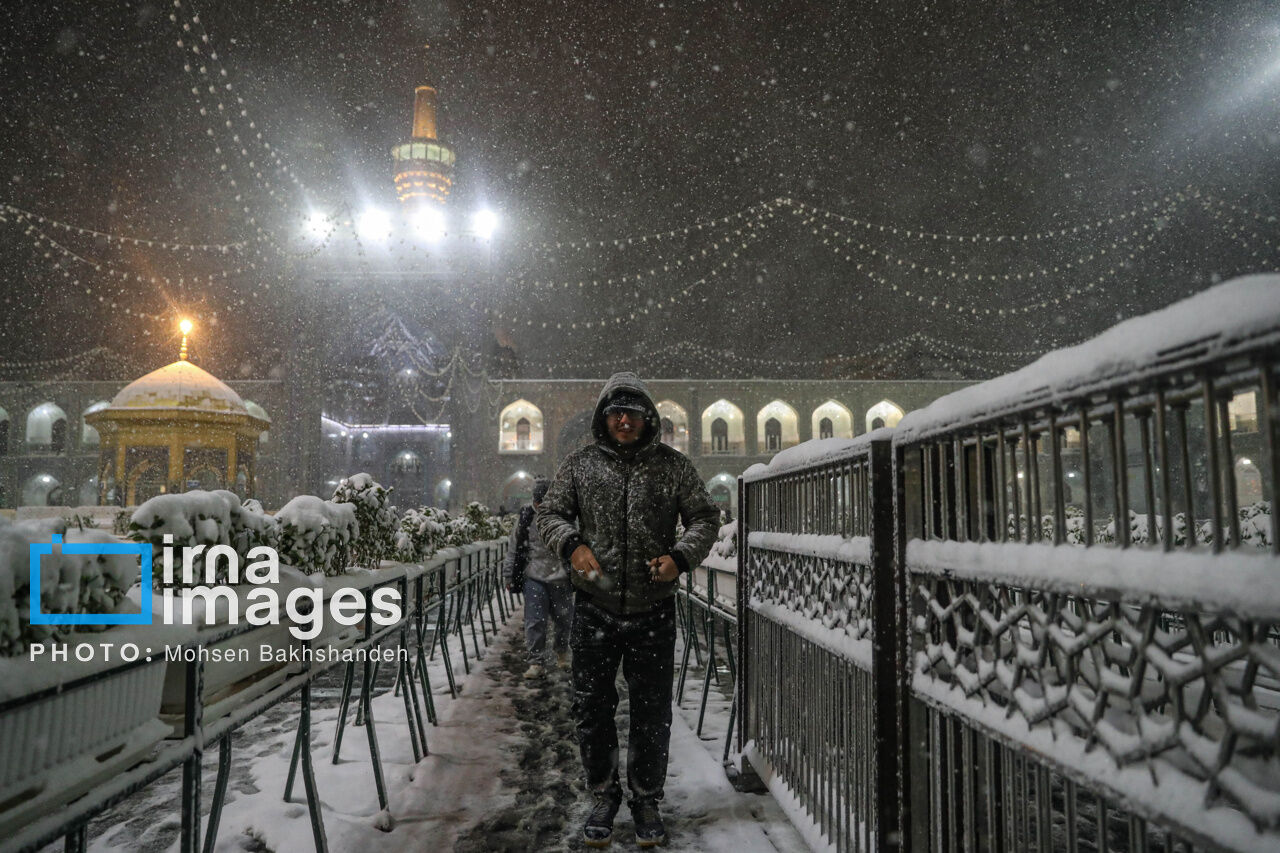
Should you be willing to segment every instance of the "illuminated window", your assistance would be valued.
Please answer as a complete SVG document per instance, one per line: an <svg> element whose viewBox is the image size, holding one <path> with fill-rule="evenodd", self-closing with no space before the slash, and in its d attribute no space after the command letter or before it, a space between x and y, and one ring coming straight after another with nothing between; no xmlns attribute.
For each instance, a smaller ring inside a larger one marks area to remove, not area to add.
<svg viewBox="0 0 1280 853"><path fill-rule="evenodd" d="M541 452L543 448L543 414L532 402L522 399L514 402L502 410L499 419L499 453L534 453Z"/></svg>
<svg viewBox="0 0 1280 853"><path fill-rule="evenodd" d="M826 439L834 437L834 427L832 419L828 417L824 417L819 421L818 436L821 439Z"/></svg>
<svg viewBox="0 0 1280 853"><path fill-rule="evenodd" d="M903 411L899 407L887 400L882 400L866 412L866 426L868 431L886 427L895 427L904 415Z"/></svg>
<svg viewBox="0 0 1280 853"><path fill-rule="evenodd" d="M45 402L34 408L27 417L26 443L33 447L57 454L62 453L66 450L67 432L67 420L65 412L53 402Z"/></svg>
<svg viewBox="0 0 1280 853"><path fill-rule="evenodd" d="M662 425L662 442L683 453L688 453L688 417L686 412L682 407L670 400L664 400L656 404Z"/></svg>
<svg viewBox="0 0 1280 853"><path fill-rule="evenodd" d="M852 438L854 434L852 414L848 408L833 400L828 400L813 411L811 418L812 434L820 438ZM824 421L829 423L830 427L829 434L824 429L823 425Z"/></svg>
<svg viewBox="0 0 1280 853"><path fill-rule="evenodd" d="M781 400L774 400L762 408L757 415L758 453L773 453L799 443L798 424L797 414L793 408ZM771 428L770 421L775 421Z"/></svg>
<svg viewBox="0 0 1280 853"><path fill-rule="evenodd" d="M745 451L744 426L744 415L738 407L726 400L722 399L713 403L704 410L701 416L702 434L710 437L710 453L720 454L743 455Z"/></svg>
<svg viewBox="0 0 1280 853"><path fill-rule="evenodd" d="M1258 421L1256 397L1256 393L1251 391L1246 393L1239 393L1233 396L1228 405L1228 416L1231 432L1237 432L1250 433L1258 431Z"/></svg>
<svg viewBox="0 0 1280 853"><path fill-rule="evenodd" d="M393 469L396 473L403 474L420 474L422 470L422 461L420 456L416 452L409 450L404 450L397 454L393 463Z"/></svg>

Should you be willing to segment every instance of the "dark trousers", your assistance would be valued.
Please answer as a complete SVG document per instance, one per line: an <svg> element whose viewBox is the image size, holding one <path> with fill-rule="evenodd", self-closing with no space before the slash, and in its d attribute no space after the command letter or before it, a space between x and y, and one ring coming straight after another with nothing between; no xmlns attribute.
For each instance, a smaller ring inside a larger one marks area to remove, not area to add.
<svg viewBox="0 0 1280 853"><path fill-rule="evenodd" d="M581 755L589 792L622 800L618 769L618 741L615 717L619 697L615 685L619 663L627 683L630 708L629 749L627 759L627 785L633 799L662 799L668 759L672 706L675 636L675 599L667 599L647 613L620 617L605 611L581 594L577 596L571 639L573 657L574 713Z"/></svg>

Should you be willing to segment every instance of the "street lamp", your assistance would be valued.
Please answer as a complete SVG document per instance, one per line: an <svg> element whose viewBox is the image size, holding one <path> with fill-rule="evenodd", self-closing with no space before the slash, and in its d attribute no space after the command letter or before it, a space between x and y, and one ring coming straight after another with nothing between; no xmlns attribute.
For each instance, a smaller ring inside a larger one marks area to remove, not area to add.
<svg viewBox="0 0 1280 853"><path fill-rule="evenodd" d="M412 225L417 234L427 241L435 242L443 238L446 232L447 224L443 211L433 207L429 207L417 211L412 218Z"/></svg>
<svg viewBox="0 0 1280 853"><path fill-rule="evenodd" d="M390 238L391 220L386 212L376 208L369 208L362 212L357 220L357 229L359 236L363 239L376 242L382 242Z"/></svg>
<svg viewBox="0 0 1280 853"><path fill-rule="evenodd" d="M324 239L329 233L331 229L331 223L329 217L318 211L314 211L309 214L305 224L305 230L309 237L318 241Z"/></svg>

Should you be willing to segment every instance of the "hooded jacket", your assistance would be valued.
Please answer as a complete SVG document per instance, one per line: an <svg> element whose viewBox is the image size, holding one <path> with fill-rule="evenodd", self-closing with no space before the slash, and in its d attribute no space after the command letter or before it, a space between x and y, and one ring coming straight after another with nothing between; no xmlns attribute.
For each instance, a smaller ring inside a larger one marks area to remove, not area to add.
<svg viewBox="0 0 1280 853"><path fill-rule="evenodd" d="M563 461L536 515L535 526L549 549L567 559L580 543L590 547L602 569L602 576L592 581L570 570L571 582L605 610L621 615L644 613L674 594L676 583L652 581L648 560L670 554L682 572L700 564L714 544L719 526L719 512L690 459L661 441L661 419L647 389L632 372L615 373L606 383L597 400L591 428L596 442L571 454ZM622 391L643 397L646 410L644 433L632 447L620 448L608 433L604 410L612 398ZM677 539L677 520L686 528Z"/></svg>
<svg viewBox="0 0 1280 853"><path fill-rule="evenodd" d="M543 582L563 585L568 583L568 568L562 558L547 548L538 532L535 524L531 520L527 533L527 541L528 557L524 572L525 578ZM514 573L516 555L518 548L520 532L519 518L509 537L509 547L503 566L503 579L505 583L510 583ZM531 505L527 509L532 511L536 508Z"/></svg>

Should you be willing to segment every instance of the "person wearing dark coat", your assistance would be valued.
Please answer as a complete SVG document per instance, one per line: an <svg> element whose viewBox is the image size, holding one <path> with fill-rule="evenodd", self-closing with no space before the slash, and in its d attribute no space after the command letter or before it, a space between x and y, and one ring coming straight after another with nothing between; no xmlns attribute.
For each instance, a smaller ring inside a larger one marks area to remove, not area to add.
<svg viewBox="0 0 1280 853"><path fill-rule="evenodd" d="M568 563L557 554L549 550L532 524L533 517L551 483L542 476L536 477L532 492L532 505L522 508L510 537L510 545L503 567L503 581L509 590L522 593L524 598L524 624L529 666L523 677L533 680L545 674L547 662L545 657L550 628L554 626L554 652L557 666L563 670L568 664L569 633L573 612L573 595L568 576ZM523 563L522 581L519 589L513 588L518 560Z"/></svg>
<svg viewBox="0 0 1280 853"><path fill-rule="evenodd" d="M546 547L571 561L576 606L571 638L575 722L588 789L595 801L582 832L586 846L608 847L623 793L619 780L615 681L621 664L631 702L627 781L638 844L644 848L664 843L667 835L657 804L663 798L670 739L675 637L675 591L679 575L701 564L717 537L719 513L691 460L661 441L661 420L647 389L633 373L623 372L610 377L598 399L592 424L594 443L572 453L561 465L534 518ZM677 537L677 522L685 527Z"/></svg>

